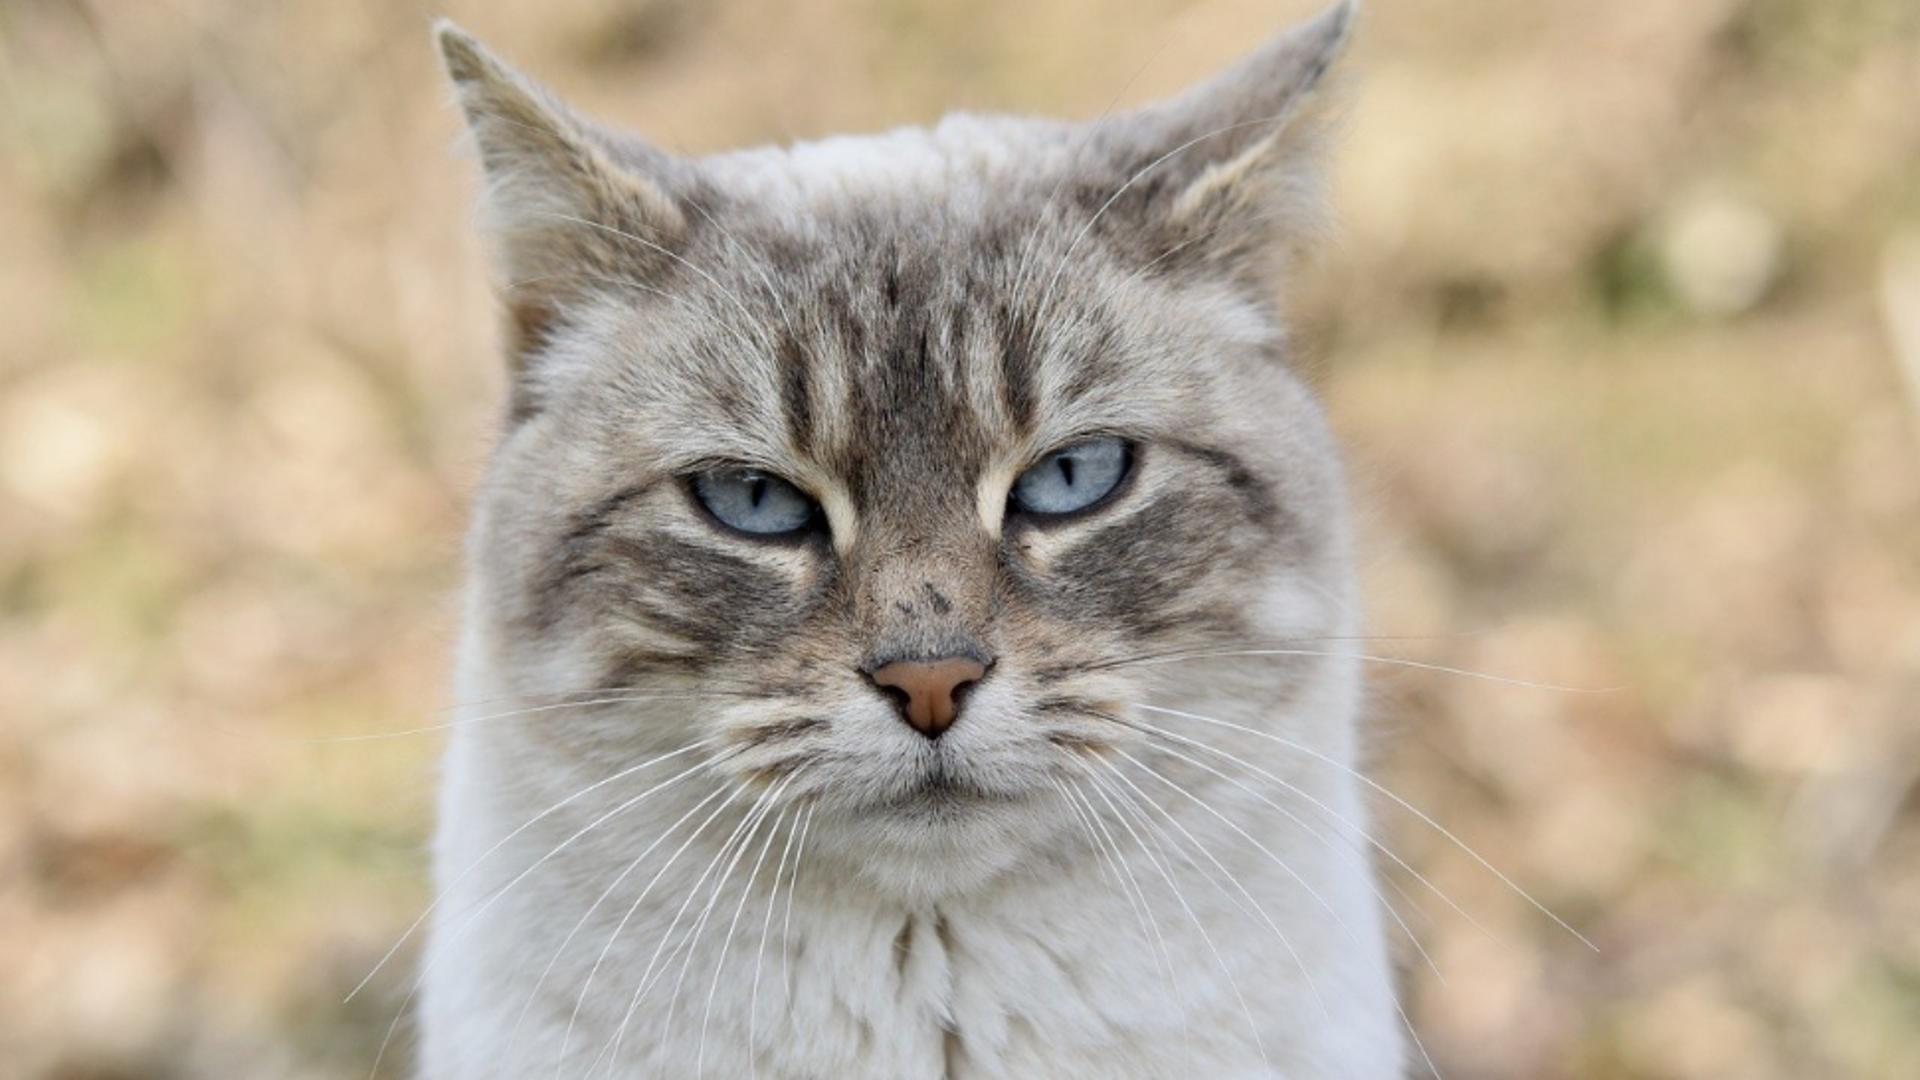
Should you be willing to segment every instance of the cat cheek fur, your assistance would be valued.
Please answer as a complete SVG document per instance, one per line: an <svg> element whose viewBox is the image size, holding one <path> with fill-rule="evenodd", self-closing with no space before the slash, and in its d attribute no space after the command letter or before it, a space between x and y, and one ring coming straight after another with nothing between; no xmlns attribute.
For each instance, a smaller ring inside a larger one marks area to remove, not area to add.
<svg viewBox="0 0 1920 1080"><path fill-rule="evenodd" d="M1371 869L1364 858L1288 822L1150 726L1193 737L1259 766L1353 828L1366 818L1350 776L1236 733L1184 724L1149 704L1278 734L1340 765L1357 753L1358 665L1329 641L1356 632L1343 480L1317 405L1290 372L1273 296L1314 226L1326 72L1352 16L1343 4L1176 99L1088 124L957 114L931 127L684 160L585 120L449 24L436 33L487 180L484 217L505 302L513 393L475 513L456 693L462 705L446 763L435 864L442 889L423 975L421 1073L435 1080L594 1072L667 1077L1394 1077L1402 1051ZM1092 435L1120 436L1137 448L1133 473L1107 504L1052 522L1007 512L1007 486L1045 453ZM686 477L721 463L783 476L820 503L820 529L772 540L722 529L692 501ZM890 659L956 655L991 664L937 742L905 725L865 672ZM1236 897L1184 872L1135 831L1160 820L1187 832L1272 915L1250 920ZM1277 640L1318 644L1253 664L1192 656ZM1128 817L1129 784L1164 808Z"/></svg>

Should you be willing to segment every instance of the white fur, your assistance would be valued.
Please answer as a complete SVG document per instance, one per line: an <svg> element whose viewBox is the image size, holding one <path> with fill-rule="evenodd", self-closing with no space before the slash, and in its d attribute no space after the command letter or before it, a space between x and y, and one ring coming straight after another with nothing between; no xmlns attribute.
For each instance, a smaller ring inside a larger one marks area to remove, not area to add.
<svg viewBox="0 0 1920 1080"><path fill-rule="evenodd" d="M1233 873L1287 938L1284 945L1230 888L1214 888L1176 855L1172 869L1195 925L1145 852L1110 818L1127 873L1141 884L1172 969L1067 809L1050 800L1036 805L1050 837L1037 849L981 829L953 852L950 880L939 861L916 856L875 872L884 848L836 846L834 821L815 819L792 896L791 953L784 953L786 888L775 901L771 875L786 834L776 836L742 911L721 978L714 982L721 946L766 830L754 837L718 901L685 976L670 1030L664 1008L681 964L632 1016L617 1076L819 1078L1115 1077L1384 1078L1401 1075L1402 1042L1364 841L1303 800L1267 783L1257 786L1335 842L1316 840L1245 790L1204 775L1184 782L1288 865L1287 873L1219 820L1136 773L1136 779ZM473 920L492 894L593 819L685 767L692 755L661 764L549 816L482 861L499 839L601 776L544 774L527 768L538 727L480 721L460 728L447 759L437 863L450 892L441 904L425 972L423 1075L433 1080L582 1075L614 1036L642 971L736 814L723 814L625 923L583 1000L577 995L631 901L688 829L668 839L558 952L606 881L716 785L696 775L644 802L551 857ZM1167 706L1279 732L1338 761L1351 762L1358 680L1353 663L1329 664L1283 718L1263 714L1258 670L1167 701ZM1347 774L1260 740L1154 713L1142 719L1231 751L1294 783L1356 827L1366 813ZM489 644L475 631L463 645L461 699L495 699ZM531 1009L534 978L555 963ZM704 888L689 906L689 920L708 903ZM1018 850L1022 863L1006 870L998 857ZM1247 1009L1258 1026L1264 1059L1248 1027ZM1275 595L1278 610L1308 603ZM895 943L912 916L904 956ZM569 1038L569 1012L583 1003Z"/></svg>
<svg viewBox="0 0 1920 1080"><path fill-rule="evenodd" d="M551 692L597 684L608 641L511 638L488 568L547 557L553 518L604 495L602 466L643 438L665 454L759 460L780 432L727 429L697 410L665 408L598 426L529 419L501 447L475 530L475 563L456 681L460 720L446 760L436 858L437 898L421 996L421 1074L429 1080L592 1077L932 1080L1098 1078L1389 1080L1402 1074L1402 1037L1355 777L1360 677L1350 654L1270 665L1246 657L1082 673L1074 692L1115 715L1173 733L1151 738L1108 720L1100 751L1078 752L1035 735L1036 659L1006 649L936 749L899 721L843 655L805 705L833 722L809 742L822 766L798 765L807 797L787 800L752 777L751 748L723 769L680 775L761 720L760 703L639 691L637 700L553 711ZM1300 566L1274 548L1272 578L1223 596L1256 635L1336 651L1355 631L1338 463L1304 388L1272 371L1272 322L1224 286L1157 293L1128 277L1105 296L1140 322L1128 335L1137 370L1066 409L1042 409L1034 446L1005 446L974 500L992 533L1018 463L1078 428L1204 426L1277 484L1275 498L1313 525L1314 558ZM948 192L983 200L1047 129L1036 123L958 117L935 129L725 156L706 163L737 195L808 221L808 206ZM1314 79L1345 23L1322 23L1219 82L1227 115L1267 115L1261 64L1278 69L1283 98ZM617 341L634 339L611 314L547 349L542 376L560 415ZM529 90L457 35L447 45L470 96L540 119ZM936 753L986 797L945 818L928 819L930 802L888 803L916 787ZM903 536L924 522L861 522L829 478L801 477L824 495L842 557L857 528L891 526ZM905 545L860 572L909 596L924 572ZM660 402L700 373L634 364L618 368ZM1093 756L1099 752L1171 818L1148 826L1114 810L1131 789ZM1038 573L1074 539L1067 531L1023 539L1016 556ZM1135 485L1144 499L1194 476L1147 454ZM1240 159L1188 199L1190 211L1244 181ZM1193 391L1194 356L1209 356L1226 374ZM673 323L662 318L647 338L661 356ZM1221 132L1206 94L1185 100ZM1055 780L1084 766L1072 799ZM662 981L631 1007L650 968ZM1128 754L1178 782L1165 788ZM699 926L684 963L675 947Z"/></svg>

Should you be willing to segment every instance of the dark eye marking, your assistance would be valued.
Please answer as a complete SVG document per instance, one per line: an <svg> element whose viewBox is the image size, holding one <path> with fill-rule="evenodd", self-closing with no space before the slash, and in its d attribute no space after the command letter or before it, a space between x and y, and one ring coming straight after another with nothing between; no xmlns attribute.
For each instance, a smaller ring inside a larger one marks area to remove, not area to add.
<svg viewBox="0 0 1920 1080"><path fill-rule="evenodd" d="M572 516L568 530L555 546L544 568L532 585L525 614L533 626L543 630L557 625L570 603L573 585L581 579L600 574L609 568L599 539L626 506L651 492L658 481L647 481L622 489Z"/></svg>
<svg viewBox="0 0 1920 1080"><path fill-rule="evenodd" d="M651 480L621 489L576 515L564 542L571 542L579 540L605 529L624 507L652 491L659 481Z"/></svg>
<svg viewBox="0 0 1920 1080"><path fill-rule="evenodd" d="M1104 719L1108 718L1108 714L1098 708L1093 700L1071 696L1049 696L1040 698L1032 703L1032 711L1039 713L1053 712L1086 715L1092 717Z"/></svg>
<svg viewBox="0 0 1920 1080"><path fill-rule="evenodd" d="M600 548L609 570L597 581L593 600L714 657L763 648L787 635L817 601L824 582L800 590L785 576L734 553L684 539L660 529L639 534L604 537Z"/></svg>
<svg viewBox="0 0 1920 1080"><path fill-rule="evenodd" d="M1064 552L1045 576L1027 577L1023 583L1033 590L1033 599L1060 619L1126 631L1133 636L1148 637L1181 628L1194 629L1223 617L1218 592L1205 586L1218 575L1232 573L1235 552L1230 532L1238 511L1227 494L1177 491L1158 495L1143 506L1102 526Z"/></svg>
<svg viewBox="0 0 1920 1080"><path fill-rule="evenodd" d="M1239 457L1227 451L1194 443L1175 440L1163 444L1176 451L1195 458L1220 472L1228 487L1242 498L1250 521L1265 529L1272 530L1283 524L1281 507L1269 483L1253 473Z"/></svg>
<svg viewBox="0 0 1920 1080"><path fill-rule="evenodd" d="M801 718L757 726L746 731L739 741L743 747L757 747L776 742L794 740L817 731L823 732L831 729L831 722L822 717L803 717Z"/></svg>

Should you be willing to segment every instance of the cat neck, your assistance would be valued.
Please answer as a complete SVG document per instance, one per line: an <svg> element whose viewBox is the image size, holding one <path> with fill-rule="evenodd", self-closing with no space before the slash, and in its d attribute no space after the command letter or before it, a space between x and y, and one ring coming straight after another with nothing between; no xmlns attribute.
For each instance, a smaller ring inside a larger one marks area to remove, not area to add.
<svg viewBox="0 0 1920 1080"><path fill-rule="evenodd" d="M727 805L690 778L620 812L618 827L581 830L680 771L663 762L650 782L585 797L498 846L504 837L579 787L571 777L536 783L524 773L526 733L476 727L456 736L445 787L440 880L451 882L429 955L425 1008L438 1017L423 1052L429 1077L521 1075L562 1062L579 1071L619 1040L622 1063L644 1075L746 1075L764 1064L772 1075L900 1076L1071 1075L1110 1061L1114 1075L1334 1075L1398 1076L1400 1042L1359 797L1342 771L1264 752L1256 738L1206 740L1285 783L1255 786L1172 759L1129 782L1091 774L1063 790L1058 816L1073 823L1019 861L956 889L927 886L956 879L936 869L876 875L874 849L844 843L844 823L799 812L753 819L748 799ZM706 820L698 839L681 849L681 835Z"/></svg>

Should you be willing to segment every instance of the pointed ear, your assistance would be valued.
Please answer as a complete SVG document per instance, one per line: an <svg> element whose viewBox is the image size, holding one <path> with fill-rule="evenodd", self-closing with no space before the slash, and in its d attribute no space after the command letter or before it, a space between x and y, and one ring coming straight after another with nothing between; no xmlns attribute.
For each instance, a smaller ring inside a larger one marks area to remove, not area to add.
<svg viewBox="0 0 1920 1080"><path fill-rule="evenodd" d="M433 31L486 175L481 217L494 247L512 330L511 355L517 373L546 340L574 302L610 281L643 282L658 271L681 241L687 223L671 186L681 166L667 154L592 126L447 19L437 20Z"/></svg>
<svg viewBox="0 0 1920 1080"><path fill-rule="evenodd" d="M1325 75L1344 50L1356 4L1344 0L1308 22L1285 31L1223 73L1167 101L1142 109L1119 122L1133 130L1123 143L1143 193L1134 215L1163 251L1178 247L1180 260L1264 283L1313 233L1323 210L1321 152L1331 113Z"/></svg>

